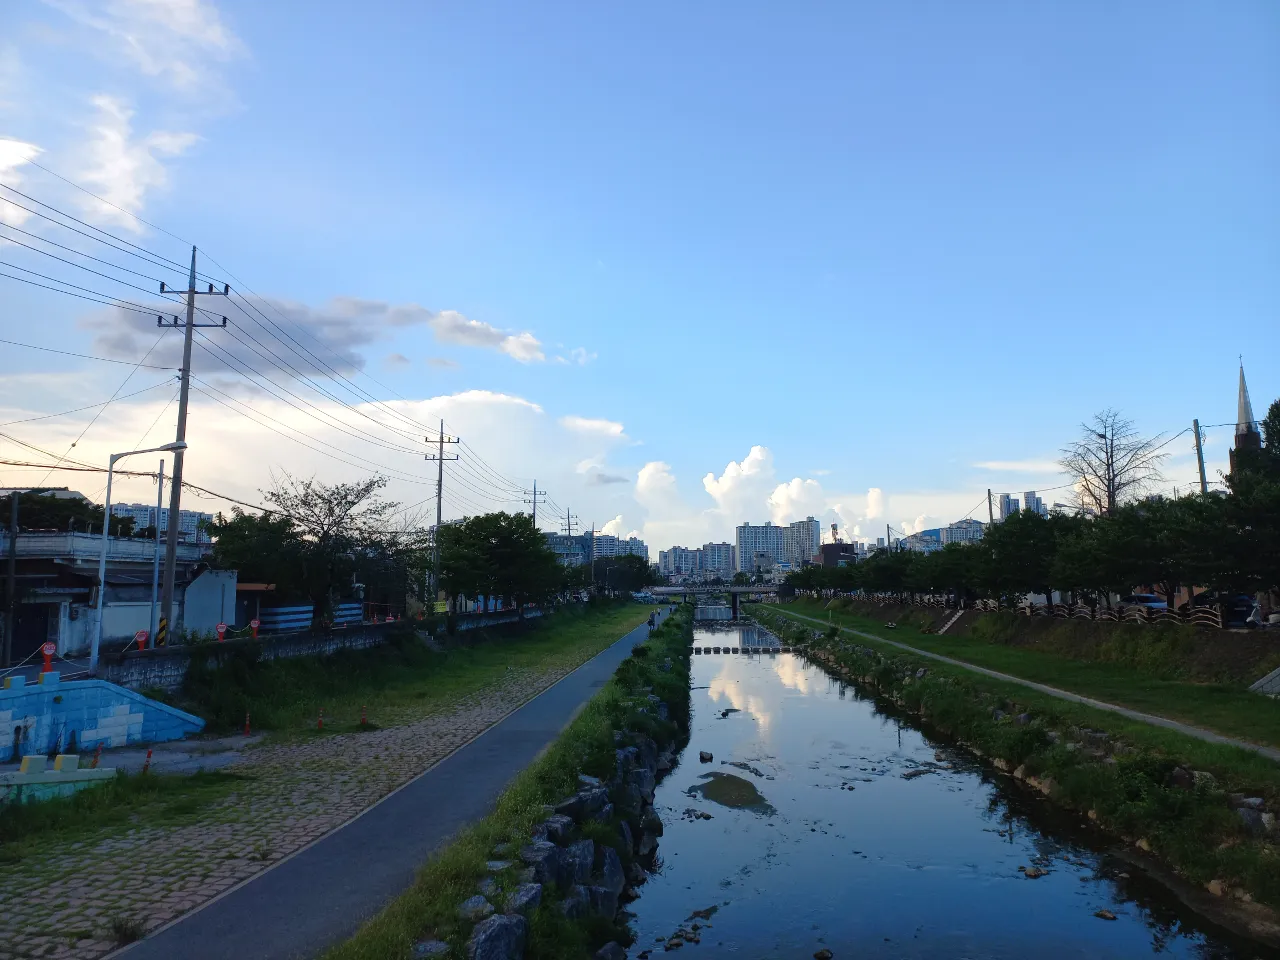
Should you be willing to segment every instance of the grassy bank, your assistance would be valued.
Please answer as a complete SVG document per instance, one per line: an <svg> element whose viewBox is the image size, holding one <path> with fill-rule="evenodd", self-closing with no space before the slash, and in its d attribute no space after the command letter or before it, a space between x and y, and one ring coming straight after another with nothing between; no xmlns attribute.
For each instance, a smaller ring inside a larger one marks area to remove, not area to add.
<svg viewBox="0 0 1280 960"><path fill-rule="evenodd" d="M254 650L230 652L213 668L192 662L179 705L205 718L211 733L241 730L248 712L254 729L268 730L281 737L316 736L319 711L324 710L324 734L357 731L363 710L370 725L386 727L419 718L504 680L516 671L568 671L596 654L647 617L652 608L631 603L569 608L551 615L487 630L469 631L447 640L444 650L430 650L408 627L383 646L361 651L340 651L328 657L304 657L260 662Z"/></svg>
<svg viewBox="0 0 1280 960"><path fill-rule="evenodd" d="M326 953L323 960L400 960L411 956L413 943L427 938L448 941L454 957L463 957L472 924L458 917L458 904L475 893L498 844L525 844L534 825L546 818L545 804L553 804L576 790L579 771L608 780L615 771L615 730L627 730L653 738L660 748L676 742L689 723L688 653L691 624L688 613L678 613L650 636L649 640L621 665L614 676L540 759L518 776L500 798L493 813L466 830L424 866L412 888L395 900L351 939ZM603 918L568 921L556 907L561 891L545 887L543 905L531 915L525 957L537 960L571 960L588 957L610 939L629 943L628 931ZM620 839L617 815L610 821L581 828L583 835L616 850L628 868L633 854ZM638 712L650 690L670 707L669 720L660 720L654 712ZM515 886L510 869L496 877L503 891ZM672 668L662 669L668 657Z"/></svg>
<svg viewBox="0 0 1280 960"><path fill-rule="evenodd" d="M760 618L786 639L809 641L811 654L839 675L856 680L915 713L944 735L954 737L1028 782L1060 804L1080 811L1109 831L1158 857L1192 883L1280 908L1280 859L1274 839L1250 830L1235 808L1232 793L1261 799L1269 810L1280 808L1280 766L1247 751L1210 744L1177 733L1076 704L909 654L889 645L842 634L811 642L812 626L800 627L774 609L758 609Z"/></svg>
<svg viewBox="0 0 1280 960"><path fill-rule="evenodd" d="M156 824L184 822L197 818L204 809L228 795L242 783L242 777L222 772L203 772L184 777L120 774L101 785L80 791L70 796L50 799L42 802L0 807L0 864L14 863L45 852L52 841L91 840L106 831L113 831L137 823Z"/></svg>
<svg viewBox="0 0 1280 960"><path fill-rule="evenodd" d="M1158 668L1140 666L1142 654L1127 642L1125 659L1080 661L1050 649L1012 645L1008 633L1018 627L1000 620L981 626L966 636L938 635L923 633L915 623L899 621L890 638L917 648L1115 704L1200 726L1234 738L1280 747L1280 702L1259 696L1235 685L1196 682L1169 677L1166 648L1154 650L1149 658ZM845 609L826 609L818 601L801 600L773 609L810 616L856 630L885 636L884 621ZM1152 634L1152 645L1165 643Z"/></svg>

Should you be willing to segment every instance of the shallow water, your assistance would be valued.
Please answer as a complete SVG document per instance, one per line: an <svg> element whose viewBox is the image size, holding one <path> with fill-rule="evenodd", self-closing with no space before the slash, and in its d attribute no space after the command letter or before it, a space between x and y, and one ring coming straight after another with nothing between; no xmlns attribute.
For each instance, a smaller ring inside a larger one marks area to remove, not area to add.
<svg viewBox="0 0 1280 960"><path fill-rule="evenodd" d="M1255 958L1274 954L1207 924L1141 871L1108 854L1105 840L1006 778L991 775L960 750L925 736L794 654L725 655L694 656L692 737L678 764L657 789L656 806L666 825L659 849L660 866L631 905L638 939L629 956L663 953L666 939L698 922L700 942L684 945L681 956L803 959L826 947L837 958L1129 958L1138 957ZM726 631L696 631L694 646L736 645ZM1048 871L1028 880L1018 867ZM709 921L692 913L717 906ZM712 763L699 763L700 750L714 754ZM1105 908L1116 920L1094 917Z"/></svg>

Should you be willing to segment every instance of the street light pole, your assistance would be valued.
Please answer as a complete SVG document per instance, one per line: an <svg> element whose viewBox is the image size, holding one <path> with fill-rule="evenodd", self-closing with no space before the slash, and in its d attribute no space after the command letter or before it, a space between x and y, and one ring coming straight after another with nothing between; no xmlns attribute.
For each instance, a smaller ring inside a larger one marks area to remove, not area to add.
<svg viewBox="0 0 1280 960"><path fill-rule="evenodd" d="M113 454L109 456L104 511L103 536L100 554L98 577L98 593L96 607L96 619L91 646L89 669L90 676L96 676L103 630L103 613L104 609L106 564L109 541L109 526L111 514L111 493L114 466L117 461L131 455L155 452L167 452L180 453L188 447L185 441L177 441L162 446Z"/></svg>

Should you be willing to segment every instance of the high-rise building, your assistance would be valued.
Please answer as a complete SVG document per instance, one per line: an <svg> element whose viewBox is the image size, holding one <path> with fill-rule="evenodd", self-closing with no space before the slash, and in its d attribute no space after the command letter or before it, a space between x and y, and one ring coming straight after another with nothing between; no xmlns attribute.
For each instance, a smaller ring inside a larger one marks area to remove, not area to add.
<svg viewBox="0 0 1280 960"><path fill-rule="evenodd" d="M939 530L939 538L942 544L971 542L982 539L984 531L984 524L977 520L971 518L967 518L944 527Z"/></svg>
<svg viewBox="0 0 1280 960"><path fill-rule="evenodd" d="M673 546L667 550L660 551L658 564L659 572L665 575L680 575L687 576L702 573L705 567L704 551L700 548L691 549L679 546Z"/></svg>
<svg viewBox="0 0 1280 960"><path fill-rule="evenodd" d="M643 541L636 537L630 537L625 539L610 535L597 533L594 537L594 558L608 557L626 555L638 555L648 561L648 547Z"/></svg>
<svg viewBox="0 0 1280 960"><path fill-rule="evenodd" d="M1047 508L1042 499L1036 495L1035 491L1027 491L1023 493L1022 510L1033 512L1042 516L1047 516Z"/></svg>
<svg viewBox="0 0 1280 960"><path fill-rule="evenodd" d="M775 561L786 558L786 546L783 528L767 522L763 525L741 524L736 529L736 552L739 572L752 572L759 564L756 554L765 554Z"/></svg>
<svg viewBox="0 0 1280 960"><path fill-rule="evenodd" d="M718 543L707 542L702 547L704 570L708 575L730 578L734 571L734 545L727 542Z"/></svg>
<svg viewBox="0 0 1280 960"><path fill-rule="evenodd" d="M1001 521L1005 520L1010 516L1016 514L1020 511L1020 501L1016 498L1012 498L1008 493L1001 493L998 499L998 519Z"/></svg>
<svg viewBox="0 0 1280 960"><path fill-rule="evenodd" d="M180 542L193 543L210 543L209 534L203 525L213 521L213 514L186 510L180 510L179 536ZM132 517L136 530L155 526L156 506L135 503L133 504L113 504L111 508L112 517ZM162 534L166 534L168 529L169 507L161 507L159 529Z"/></svg>
<svg viewBox="0 0 1280 960"><path fill-rule="evenodd" d="M942 549L943 545L938 534L939 530L928 530L908 535L899 541L900 549L908 550L925 553L931 553Z"/></svg>
<svg viewBox="0 0 1280 960"><path fill-rule="evenodd" d="M797 567L813 562L819 551L821 544L821 524L811 516L803 520L793 522L783 529L784 555L775 559L787 561Z"/></svg>

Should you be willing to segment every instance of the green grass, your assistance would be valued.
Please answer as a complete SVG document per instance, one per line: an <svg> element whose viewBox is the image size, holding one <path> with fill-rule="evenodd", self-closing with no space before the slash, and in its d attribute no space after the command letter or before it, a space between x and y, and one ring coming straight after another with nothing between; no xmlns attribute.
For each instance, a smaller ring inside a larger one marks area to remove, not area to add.
<svg viewBox="0 0 1280 960"><path fill-rule="evenodd" d="M277 739L294 739L359 731L362 708L372 728L392 726L424 717L523 671L568 670L587 660L646 619L652 608L630 603L573 608L519 625L458 635L444 651L432 651L407 630L385 645L364 651L340 651L328 657L305 657L260 662L253 651L228 652L213 668L192 662L179 704L205 718L211 733L242 730L247 711L253 729L272 731ZM324 710L324 730L318 728L319 711Z"/></svg>
<svg viewBox="0 0 1280 960"><path fill-rule="evenodd" d="M457 905L473 894L497 843L526 843L532 827L546 817L544 804L553 803L574 792L579 771L610 779L615 765L613 730L624 728L651 736L661 745L673 742L689 722L688 653L690 622L687 615L674 617L652 635L639 654L626 659L612 678L545 753L515 779L499 799L493 814L468 828L424 865L413 886L362 927L354 937L324 954L322 960L402 960L411 956L412 943L429 937L449 941L455 957L461 958L472 925L457 918ZM544 906L531 916L526 960L572 960L585 957L613 938L629 944L629 932L604 919L570 922L547 900L558 895L549 889L544 890ZM634 712L642 687L649 687L670 706L671 722ZM583 827L582 835L615 847L626 865L631 855L621 844L616 822ZM509 870L497 880L504 890L515 886ZM665 656L673 659L673 670L664 673L656 667Z"/></svg>
<svg viewBox="0 0 1280 960"><path fill-rule="evenodd" d="M1280 747L1280 702L1227 685L1160 678L1121 663L1075 660L1047 652L958 636L924 634L912 626L901 624L891 632L884 630L883 622L845 611L826 611L817 601L801 600L783 606L767 605L784 613L800 613L836 624L906 643L916 648L1122 706L1187 723L1250 742Z"/></svg>
<svg viewBox="0 0 1280 960"><path fill-rule="evenodd" d="M54 798L40 802L0 807L0 864L17 862L46 852L51 841L93 840L129 824L173 823L192 820L208 807L236 790L245 778L230 773L213 771L189 775L119 774L101 785L87 788L67 797Z"/></svg>

